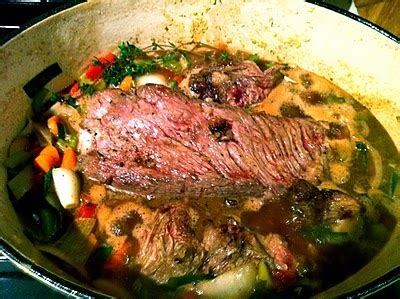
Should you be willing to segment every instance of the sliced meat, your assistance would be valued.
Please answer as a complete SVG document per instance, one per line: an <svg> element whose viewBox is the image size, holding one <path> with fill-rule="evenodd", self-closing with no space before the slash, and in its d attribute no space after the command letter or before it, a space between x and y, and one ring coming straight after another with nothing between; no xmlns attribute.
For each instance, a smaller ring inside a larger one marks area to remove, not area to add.
<svg viewBox="0 0 400 299"><path fill-rule="evenodd" d="M247 61L230 60L220 63L214 64L190 75L188 89L201 99L207 101L212 101L218 103L229 103L230 105L242 107L260 102L265 99L272 89L283 77L279 71L282 66L274 66L263 72L253 61Z"/></svg>
<svg viewBox="0 0 400 299"><path fill-rule="evenodd" d="M134 258L134 263L139 265L141 273L153 279L159 283L166 283L170 277L177 277L193 273L198 269L203 261L204 251L194 234L194 227L196 223L196 215L194 211L185 206L177 204L166 207L158 212L150 228L147 233L140 242L142 245L137 256Z"/></svg>
<svg viewBox="0 0 400 299"><path fill-rule="evenodd" d="M251 262L255 262L268 257L264 250L256 239L255 235L244 230L237 222L232 219L231 221L218 227L210 226L206 229L202 243L207 254L207 257L201 269L201 271L208 274L217 275L241 266Z"/></svg>
<svg viewBox="0 0 400 299"><path fill-rule="evenodd" d="M161 85L146 85L140 87L135 94L128 94L116 89L109 89L95 94L86 103L86 114L82 126L85 133L85 151L79 155L79 168L88 177L122 190L145 194L161 193L165 195L173 195L186 194L195 196L212 194L213 196L246 195L260 195L267 192L276 194L300 179L314 182L320 178L327 148L323 129L319 123L306 119L273 117L263 114L251 115L238 108L204 104L192 100L181 94Z"/></svg>

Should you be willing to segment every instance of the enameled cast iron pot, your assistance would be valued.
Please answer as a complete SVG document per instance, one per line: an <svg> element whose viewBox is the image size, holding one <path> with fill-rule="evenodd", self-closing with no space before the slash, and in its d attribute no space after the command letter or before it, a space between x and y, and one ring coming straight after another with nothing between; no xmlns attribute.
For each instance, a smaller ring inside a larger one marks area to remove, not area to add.
<svg viewBox="0 0 400 299"><path fill-rule="evenodd" d="M54 15L19 34L0 47L0 162L4 161L8 146L25 122L30 101L22 87L31 79L51 64L58 63L64 73L50 83L55 88L70 78L78 77L93 55L115 47L121 41L128 40L143 46L151 44L152 39L162 42L170 41L176 44L194 41L199 41L214 45L226 45L232 49L239 49L258 54L266 59L282 61L312 71L329 79L352 95L371 110L390 134L399 150L400 143L400 44L394 37L376 30L351 18L312 4L294 0L247 1L193 0L128 0L108 1L102 0L83 3ZM94 290L62 271L40 254L26 237L8 198L6 187L6 170L0 167L0 248L19 268L67 295L81 297L102 296ZM384 203L396 218L397 224L390 239L378 255L366 266L343 282L316 296L324 299L349 294L358 296L372 292L400 278L400 223L400 200Z"/></svg>

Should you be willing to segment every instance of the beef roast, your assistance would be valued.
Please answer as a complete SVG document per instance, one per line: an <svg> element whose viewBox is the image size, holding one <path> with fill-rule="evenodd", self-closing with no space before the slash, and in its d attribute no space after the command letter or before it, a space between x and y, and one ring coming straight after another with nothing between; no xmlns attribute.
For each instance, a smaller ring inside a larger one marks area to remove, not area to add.
<svg viewBox="0 0 400 299"><path fill-rule="evenodd" d="M272 89L283 77L279 71L282 66L274 66L263 72L253 61L229 60L223 62L217 63L203 69L196 73L190 75L188 88L198 97L203 100L211 101L219 103L227 103L234 106L244 107L248 105L257 103L265 99Z"/></svg>
<svg viewBox="0 0 400 299"><path fill-rule="evenodd" d="M146 85L138 88L135 93L126 93L116 89L109 89L96 93L88 99L85 105L86 113L82 126L80 144L79 168L86 176L119 189L144 194L163 194L168 195L187 194L195 196L211 194L215 196L261 194L268 191L277 194L283 188L290 186L299 179L313 181L321 177L324 155L326 148L324 131L319 123L309 120L293 118L282 118L260 114L248 114L240 108L221 105L211 105L193 100L180 93L159 85Z"/></svg>

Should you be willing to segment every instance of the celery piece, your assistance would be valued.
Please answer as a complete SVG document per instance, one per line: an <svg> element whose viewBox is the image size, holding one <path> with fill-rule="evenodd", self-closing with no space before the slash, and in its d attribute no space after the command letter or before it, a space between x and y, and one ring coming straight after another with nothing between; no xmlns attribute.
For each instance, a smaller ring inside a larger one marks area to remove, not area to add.
<svg viewBox="0 0 400 299"><path fill-rule="evenodd" d="M33 184L32 181L34 175L34 171L33 166L29 164L20 172L13 178L7 183L8 186L10 190L16 199L18 200L24 196L32 187Z"/></svg>
<svg viewBox="0 0 400 299"><path fill-rule="evenodd" d="M5 161L5 166L8 168L15 168L22 165L26 164L31 158L32 157L31 153L27 152L23 150L19 150L11 154Z"/></svg>

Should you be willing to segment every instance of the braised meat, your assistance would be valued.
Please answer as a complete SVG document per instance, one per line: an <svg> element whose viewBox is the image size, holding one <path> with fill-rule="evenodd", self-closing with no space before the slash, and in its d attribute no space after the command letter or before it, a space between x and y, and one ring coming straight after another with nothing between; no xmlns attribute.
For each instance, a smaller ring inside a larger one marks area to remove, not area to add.
<svg viewBox="0 0 400 299"><path fill-rule="evenodd" d="M119 189L145 194L153 194L160 193L173 195L186 194L197 196L211 194L215 196L234 195L277 194L300 179L315 181L321 176L326 149L324 131L319 123L307 119L273 117L263 114L248 114L240 108L205 104L188 98L182 94L160 85L145 85L137 89L135 94L127 93L114 89L108 89L97 93L87 100L85 118L82 124L81 145L85 144L79 158L80 169L86 176Z"/></svg>
<svg viewBox="0 0 400 299"><path fill-rule="evenodd" d="M263 72L253 61L247 61L229 60L221 63L217 63L203 69L200 72L190 75L189 82L189 89L198 97L203 100L219 103L229 103L230 105L242 107L260 102L265 99L272 89L283 77L279 71L281 66L274 66Z"/></svg>

